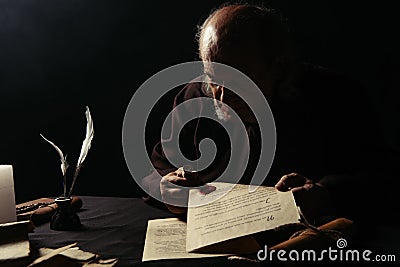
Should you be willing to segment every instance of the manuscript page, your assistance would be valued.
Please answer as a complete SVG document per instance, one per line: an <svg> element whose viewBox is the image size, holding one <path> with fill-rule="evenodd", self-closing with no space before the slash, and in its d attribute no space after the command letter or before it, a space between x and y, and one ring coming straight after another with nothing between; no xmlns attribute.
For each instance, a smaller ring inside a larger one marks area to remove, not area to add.
<svg viewBox="0 0 400 267"><path fill-rule="evenodd" d="M210 257L223 256L216 254L206 254L190 253L186 252L186 229L187 227L186 222L182 221L177 218L170 218L166 219L149 220L148 224L142 261L146 261L164 259L191 258L197 258Z"/></svg>
<svg viewBox="0 0 400 267"><path fill-rule="evenodd" d="M249 190L249 185L245 185L239 184L235 185L226 183L215 182L208 184L215 186L216 190L206 195L202 194L199 189L191 189L189 193L189 205L187 219L187 234L186 247L187 251L192 251L213 244L267 230L273 229L279 226L299 222L300 217L292 192L281 192L273 187L258 186L256 190Z"/></svg>

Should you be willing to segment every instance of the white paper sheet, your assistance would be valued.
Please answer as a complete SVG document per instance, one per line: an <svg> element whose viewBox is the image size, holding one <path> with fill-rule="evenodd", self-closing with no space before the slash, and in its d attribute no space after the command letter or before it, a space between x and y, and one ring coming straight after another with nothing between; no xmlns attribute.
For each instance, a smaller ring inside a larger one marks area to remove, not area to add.
<svg viewBox="0 0 400 267"><path fill-rule="evenodd" d="M198 189L191 189L189 194L189 206L187 220L187 251L192 251L209 245L271 229L287 224L295 223L299 222L300 217L292 192L281 192L272 187L259 186L254 192L249 192L249 186L238 184L232 188L231 184L214 182L209 184L216 187L216 190L206 195L202 194Z"/></svg>

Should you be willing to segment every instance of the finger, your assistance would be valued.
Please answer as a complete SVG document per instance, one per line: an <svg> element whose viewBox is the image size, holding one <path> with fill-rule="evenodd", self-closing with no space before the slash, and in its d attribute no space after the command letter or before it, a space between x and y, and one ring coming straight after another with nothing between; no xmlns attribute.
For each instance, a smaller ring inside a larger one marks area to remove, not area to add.
<svg viewBox="0 0 400 267"><path fill-rule="evenodd" d="M164 195L170 199L182 199L187 198L188 192L188 190L187 189L177 188L170 188L164 191L166 192L162 195Z"/></svg>
<svg viewBox="0 0 400 267"><path fill-rule="evenodd" d="M199 179L199 175L198 172L182 171L178 177L181 179L177 180L176 179L176 184L187 187L197 187L205 184Z"/></svg>
<svg viewBox="0 0 400 267"><path fill-rule="evenodd" d="M170 176L163 177L161 181L161 183L164 187L168 187L185 186L189 186L190 180L189 182L186 178L177 176L175 175L168 175Z"/></svg>
<svg viewBox="0 0 400 267"><path fill-rule="evenodd" d="M293 173L282 176L282 177L275 186L275 188L281 191L286 191L296 187L300 187L304 185L306 183L307 179L303 176L300 175L296 173Z"/></svg>
<svg viewBox="0 0 400 267"><path fill-rule="evenodd" d="M181 175L181 171L178 169L169 173L162 177L173 177L177 176L180 177L184 177Z"/></svg>
<svg viewBox="0 0 400 267"><path fill-rule="evenodd" d="M181 167L179 168L175 171L175 175L179 177L184 177L184 169L185 168Z"/></svg>
<svg viewBox="0 0 400 267"><path fill-rule="evenodd" d="M188 194L188 189L174 185L172 185L172 187L161 189L161 195L164 203L166 204L178 206L182 207L187 206Z"/></svg>
<svg viewBox="0 0 400 267"><path fill-rule="evenodd" d="M294 194L302 190L304 190L306 189L302 186L298 187L296 187L291 189L292 193Z"/></svg>
<svg viewBox="0 0 400 267"><path fill-rule="evenodd" d="M199 177L199 176L198 172L191 172L185 171L182 167L174 171L169 173L162 178L161 183L165 186L167 186L167 182L173 183L173 184L186 187L197 187L205 184L203 183Z"/></svg>
<svg viewBox="0 0 400 267"><path fill-rule="evenodd" d="M188 198L177 198L165 197L167 198L163 198L163 202L168 205L172 205L178 207L187 207L188 205Z"/></svg>
<svg viewBox="0 0 400 267"><path fill-rule="evenodd" d="M206 195L216 190L216 187L211 185L204 185L206 186L202 186L199 191L200 191L200 194Z"/></svg>
<svg viewBox="0 0 400 267"><path fill-rule="evenodd" d="M198 172L186 171L183 172L183 177L184 177L189 180L194 181L198 181Z"/></svg>
<svg viewBox="0 0 400 267"><path fill-rule="evenodd" d="M289 189L294 193L298 191L303 190L307 191L313 189L315 184L310 180L308 179L306 179L305 183L301 186L296 187L292 188Z"/></svg>

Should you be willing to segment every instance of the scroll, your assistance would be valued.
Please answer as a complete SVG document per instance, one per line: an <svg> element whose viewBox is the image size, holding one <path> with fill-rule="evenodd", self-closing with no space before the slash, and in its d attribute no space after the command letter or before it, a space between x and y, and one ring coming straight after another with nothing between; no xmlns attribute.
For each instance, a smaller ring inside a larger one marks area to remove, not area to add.
<svg viewBox="0 0 400 267"><path fill-rule="evenodd" d="M299 235L296 236L278 244L277 244L269 249L277 250L284 249L288 250L295 249L308 249L313 248L317 249L321 248L325 248L329 245L336 241L335 240L334 236L339 237L338 234L342 237L350 238L354 233L355 228L352 220L344 218L338 218L321 226L317 228L319 230L310 229L306 229L301 231Z"/></svg>
<svg viewBox="0 0 400 267"><path fill-rule="evenodd" d="M30 201L18 204L14 208L17 214L17 220L19 221L26 220L30 220L34 227L50 221L52 216L57 208L57 204L55 203L54 199L50 198L41 198ZM82 207L83 203L81 199L77 196L73 196L72 199L71 206L74 211L78 211Z"/></svg>

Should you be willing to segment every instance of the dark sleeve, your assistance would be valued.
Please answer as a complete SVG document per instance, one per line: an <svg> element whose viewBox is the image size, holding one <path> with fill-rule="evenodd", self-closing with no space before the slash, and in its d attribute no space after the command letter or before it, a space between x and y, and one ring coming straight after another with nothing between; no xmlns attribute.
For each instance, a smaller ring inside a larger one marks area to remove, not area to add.
<svg viewBox="0 0 400 267"><path fill-rule="evenodd" d="M158 203L152 196L155 196L159 199L161 199L160 184L161 177L177 169L177 167L171 164L166 157L161 144L161 139L154 147L151 154L151 159L154 169L150 174L142 179L141 184L148 196L144 198L147 202L158 206L165 207L162 203ZM175 136L176 131L180 130L179 135L179 139L181 151L188 159L196 159L196 147L195 138L196 122L192 121L184 126L183 128L181 119L178 113L174 113L170 122L167 123L171 126L167 130L167 136L164 136L163 141L163 146L168 146L169 138L168 136ZM173 106L171 110L180 104L189 99L203 96L200 83L192 83L187 85L175 96ZM174 150L170 150L168 155L173 157ZM191 110L187 110L187 112L192 112ZM197 117L194 113L193 117Z"/></svg>

